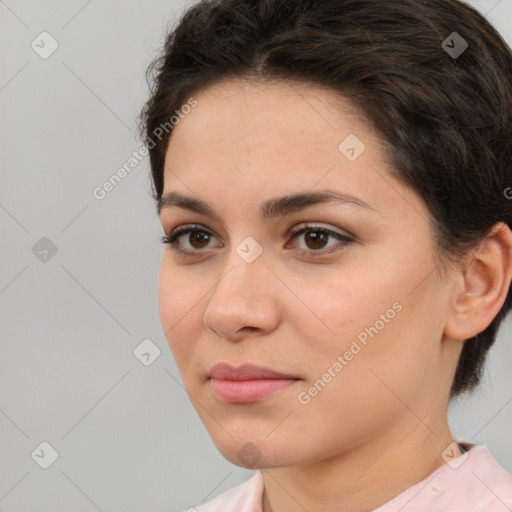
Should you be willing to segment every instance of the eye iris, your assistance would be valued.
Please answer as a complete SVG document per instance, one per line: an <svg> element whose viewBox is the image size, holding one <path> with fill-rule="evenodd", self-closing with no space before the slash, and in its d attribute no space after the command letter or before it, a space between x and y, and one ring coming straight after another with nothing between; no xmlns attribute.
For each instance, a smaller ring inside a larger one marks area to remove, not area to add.
<svg viewBox="0 0 512 512"><path fill-rule="evenodd" d="M205 246L209 241L209 234L203 231L195 231L190 233L189 237L189 241L193 247L197 248L201 248ZM194 242L199 242L199 246L196 246ZM200 244L204 241L203 245Z"/></svg>
<svg viewBox="0 0 512 512"><path fill-rule="evenodd" d="M323 244L327 242L328 237L327 233L319 231L311 231L306 233L305 239L307 244L309 248L316 249L322 248ZM312 241L313 247L309 245L308 241Z"/></svg>

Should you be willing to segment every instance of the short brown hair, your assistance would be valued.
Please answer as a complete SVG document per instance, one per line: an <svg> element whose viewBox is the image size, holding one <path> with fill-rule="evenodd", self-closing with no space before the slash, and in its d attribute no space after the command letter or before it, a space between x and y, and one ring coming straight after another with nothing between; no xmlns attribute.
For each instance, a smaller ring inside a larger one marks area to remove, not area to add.
<svg viewBox="0 0 512 512"><path fill-rule="evenodd" d="M139 116L139 129L149 149L154 197L158 202L163 192L165 156L172 128L155 138L155 131L172 117L192 94L221 80L230 78L299 80L327 87L350 99L364 118L381 137L392 174L417 193L424 201L430 213L434 245L441 262L456 262L500 221L512 227L512 204L505 192L512 182L512 52L495 28L474 7L457 0L203 0L189 8L167 36L162 52L146 71L151 93ZM503 308L484 331L465 341L451 389L451 397L473 389L480 381L487 352L493 343L499 326L512 304L512 295L509 289ZM457 56L452 49L462 50L467 42L467 47Z"/></svg>

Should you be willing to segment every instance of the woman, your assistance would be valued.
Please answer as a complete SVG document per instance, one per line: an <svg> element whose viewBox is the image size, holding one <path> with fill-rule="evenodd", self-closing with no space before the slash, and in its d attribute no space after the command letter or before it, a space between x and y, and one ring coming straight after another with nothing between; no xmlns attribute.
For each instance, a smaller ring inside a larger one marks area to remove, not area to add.
<svg viewBox="0 0 512 512"><path fill-rule="evenodd" d="M248 480L195 509L206 512L255 511L504 511L512 509L512 475L504 470L485 446L455 441L447 421L448 401L477 387L486 355L512 302L512 208L510 191L512 162L512 53L496 31L474 8L455 0L220 0L206 0L190 8L168 36L162 56L150 67L153 77L151 96L141 114L141 129L148 144L157 210L165 233L159 292L160 318L191 401L222 455L236 465L259 470Z"/></svg>

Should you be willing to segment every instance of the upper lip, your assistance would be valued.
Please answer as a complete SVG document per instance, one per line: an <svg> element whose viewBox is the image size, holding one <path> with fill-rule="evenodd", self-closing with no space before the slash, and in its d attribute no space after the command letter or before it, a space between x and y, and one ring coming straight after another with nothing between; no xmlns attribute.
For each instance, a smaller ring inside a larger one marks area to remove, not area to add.
<svg viewBox="0 0 512 512"><path fill-rule="evenodd" d="M297 377L287 374L280 373L268 368L257 366L250 364L245 364L235 367L225 363L218 363L211 367L208 377L217 379L239 381L245 380L266 379L299 379Z"/></svg>

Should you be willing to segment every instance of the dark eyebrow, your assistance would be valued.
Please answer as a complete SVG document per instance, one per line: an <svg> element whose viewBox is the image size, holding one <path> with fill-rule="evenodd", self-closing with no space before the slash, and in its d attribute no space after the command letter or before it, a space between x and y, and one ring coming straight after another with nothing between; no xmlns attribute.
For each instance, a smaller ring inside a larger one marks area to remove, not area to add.
<svg viewBox="0 0 512 512"><path fill-rule="evenodd" d="M311 192L299 193L271 199L263 203L260 208L260 214L263 219L269 219L282 216L299 211L305 208L318 204L331 202L346 204L352 204L376 213L382 213L361 199L349 193L342 192L331 190L323 190L316 192ZM162 195L157 202L157 212L159 216L163 209L174 207L178 207L209 216L221 221L221 217L207 203L202 200L182 195L175 192L169 192Z"/></svg>

